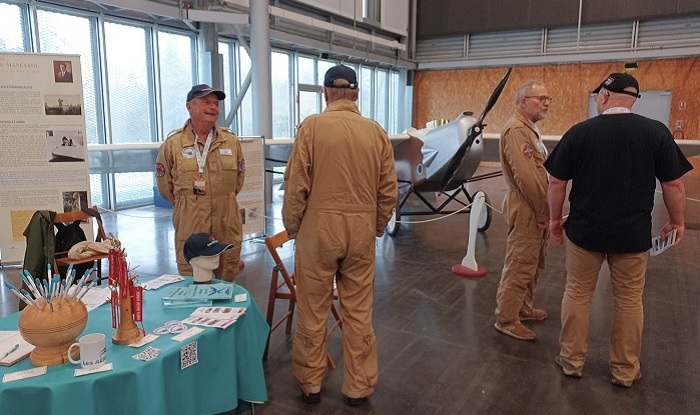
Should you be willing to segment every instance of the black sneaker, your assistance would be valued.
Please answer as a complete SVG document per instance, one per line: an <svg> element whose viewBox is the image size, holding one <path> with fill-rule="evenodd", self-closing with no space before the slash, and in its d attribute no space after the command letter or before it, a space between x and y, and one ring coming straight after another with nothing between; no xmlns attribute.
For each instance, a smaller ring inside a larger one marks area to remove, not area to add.
<svg viewBox="0 0 700 415"><path fill-rule="evenodd" d="M344 397L343 401L345 405L352 406L358 406L364 403L367 399L367 397L356 398L352 398L344 395Z"/></svg>
<svg viewBox="0 0 700 415"><path fill-rule="evenodd" d="M308 395L302 392L302 399L305 403L310 404L316 404L320 403L321 399L321 396L320 392L314 393L309 393Z"/></svg>

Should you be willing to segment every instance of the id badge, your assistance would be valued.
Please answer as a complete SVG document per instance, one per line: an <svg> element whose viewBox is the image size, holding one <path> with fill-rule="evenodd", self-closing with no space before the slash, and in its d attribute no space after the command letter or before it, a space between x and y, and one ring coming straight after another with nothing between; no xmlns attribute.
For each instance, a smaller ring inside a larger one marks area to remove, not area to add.
<svg viewBox="0 0 700 415"><path fill-rule="evenodd" d="M193 183L193 193L196 195L205 195L206 189L206 183L204 178L202 177L195 177Z"/></svg>

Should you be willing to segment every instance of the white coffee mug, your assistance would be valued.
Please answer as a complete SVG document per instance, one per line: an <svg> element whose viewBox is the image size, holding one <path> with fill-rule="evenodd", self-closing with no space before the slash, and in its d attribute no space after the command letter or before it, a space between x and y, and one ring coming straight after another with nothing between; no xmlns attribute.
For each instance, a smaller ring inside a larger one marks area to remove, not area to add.
<svg viewBox="0 0 700 415"><path fill-rule="evenodd" d="M106 350L105 335L101 333L92 333L80 337L78 343L73 343L68 350L68 356L71 363L80 364L83 369L96 369L103 365L106 361ZM74 360L72 356L71 351L75 347L79 347L80 360Z"/></svg>

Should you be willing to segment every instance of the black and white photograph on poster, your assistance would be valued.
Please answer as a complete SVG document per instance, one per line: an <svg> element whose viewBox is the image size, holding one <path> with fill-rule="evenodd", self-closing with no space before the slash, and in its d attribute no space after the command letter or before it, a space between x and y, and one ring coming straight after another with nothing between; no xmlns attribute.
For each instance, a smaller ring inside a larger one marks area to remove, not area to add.
<svg viewBox="0 0 700 415"><path fill-rule="evenodd" d="M87 191L62 191L63 205L63 212L68 212L79 211L83 208L88 206L87 201Z"/></svg>
<svg viewBox="0 0 700 415"><path fill-rule="evenodd" d="M46 135L48 154L48 162L81 162L85 160L85 146L83 132L79 130L47 130Z"/></svg>
<svg viewBox="0 0 700 415"><path fill-rule="evenodd" d="M80 95L74 95L67 94L63 95L44 95L45 103L45 115L82 115L82 103Z"/></svg>
<svg viewBox="0 0 700 415"><path fill-rule="evenodd" d="M58 60L53 61L54 74L54 78L55 82L66 83L73 83L72 64L70 61Z"/></svg>

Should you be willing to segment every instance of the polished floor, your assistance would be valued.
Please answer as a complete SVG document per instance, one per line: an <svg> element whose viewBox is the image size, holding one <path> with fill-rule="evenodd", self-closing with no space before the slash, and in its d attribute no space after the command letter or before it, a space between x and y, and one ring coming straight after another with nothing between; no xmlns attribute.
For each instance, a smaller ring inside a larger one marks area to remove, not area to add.
<svg viewBox="0 0 700 415"><path fill-rule="evenodd" d="M506 227L502 215L494 210L491 228L476 237L476 259L489 273L476 281L454 275L450 270L466 253L470 215L456 215L425 223L403 223L398 236L377 238L377 267L374 318L379 348L380 378L375 394L362 406L353 408L341 404L342 356L339 333L329 339L330 352L340 368L328 372L320 405L303 404L290 367L291 337L286 337L282 328L272 333L269 359L264 363L270 401L254 408L256 414L466 414L700 414L700 269L697 257L700 231L688 229L683 243L649 260L645 296L645 327L642 356L643 376L630 390L611 385L607 361L612 304L609 275L604 265L593 304L588 358L582 379L565 378L552 360L558 351L560 305L565 282L565 247L551 244L546 268L535 302L550 313L547 320L530 324L539 337L533 342L518 341L497 332L493 326L496 291L503 263ZM131 261L143 277L176 272L172 244L173 235L169 209L147 207L105 214L105 227L122 241ZM245 267L237 281L251 292L261 310L265 310L272 261L259 239L243 243ZM501 177L472 184L472 191L483 189L498 211L506 188ZM0 316L16 310L16 299L2 287L0 291ZM659 229L665 217L661 195L657 195L653 229ZM19 280L16 269L6 266L0 274L14 284ZM279 218L279 191L274 194L275 202L267 212L272 217ZM270 219L267 226L268 235L282 229L279 219ZM292 259L294 244L288 244L282 251L285 258ZM422 221L436 216L412 216L401 220ZM698 210L697 201L688 201L688 209ZM414 199L409 201L410 206L421 207Z"/></svg>

